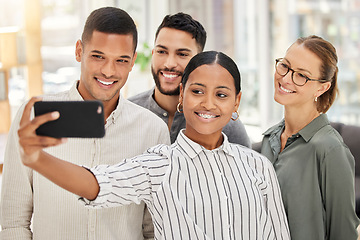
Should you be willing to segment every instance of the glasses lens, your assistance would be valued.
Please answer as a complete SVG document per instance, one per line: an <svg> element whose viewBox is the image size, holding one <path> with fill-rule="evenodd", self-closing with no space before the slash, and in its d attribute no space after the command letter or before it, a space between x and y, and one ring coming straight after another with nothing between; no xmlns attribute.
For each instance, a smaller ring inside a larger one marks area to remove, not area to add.
<svg viewBox="0 0 360 240"><path fill-rule="evenodd" d="M307 79L305 75L301 73L297 72L294 72L293 77L293 81L296 85L303 86L307 81Z"/></svg>
<svg viewBox="0 0 360 240"><path fill-rule="evenodd" d="M281 75L281 76L285 76L288 73L289 69L287 65L281 61L277 61L276 64L276 69L277 73Z"/></svg>

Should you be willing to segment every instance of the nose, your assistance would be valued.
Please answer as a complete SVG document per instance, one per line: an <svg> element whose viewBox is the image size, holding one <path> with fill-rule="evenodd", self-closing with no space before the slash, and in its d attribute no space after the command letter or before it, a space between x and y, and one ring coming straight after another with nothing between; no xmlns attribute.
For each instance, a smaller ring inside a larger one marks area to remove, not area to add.
<svg viewBox="0 0 360 240"><path fill-rule="evenodd" d="M106 61L101 68L101 70L100 68L102 74L107 78L109 78L115 75L115 67L114 63L110 61Z"/></svg>
<svg viewBox="0 0 360 240"><path fill-rule="evenodd" d="M282 79L285 80L283 81L287 83L291 83L293 82L292 79L293 75L293 71L294 70L290 69L289 70L285 76L282 76Z"/></svg>
<svg viewBox="0 0 360 240"><path fill-rule="evenodd" d="M204 96L202 100L201 105L203 107L207 110L211 110L216 108L216 103L214 98L216 98L211 94L204 94Z"/></svg>
<svg viewBox="0 0 360 240"><path fill-rule="evenodd" d="M165 62L165 67L169 69L172 69L176 67L177 65L176 57L172 54L169 54L167 57L166 61Z"/></svg>

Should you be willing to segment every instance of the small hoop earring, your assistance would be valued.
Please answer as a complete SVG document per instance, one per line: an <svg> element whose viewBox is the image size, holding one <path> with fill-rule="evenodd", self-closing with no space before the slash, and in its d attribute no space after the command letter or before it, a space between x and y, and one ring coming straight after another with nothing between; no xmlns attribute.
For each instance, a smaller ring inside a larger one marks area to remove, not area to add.
<svg viewBox="0 0 360 240"><path fill-rule="evenodd" d="M318 100L318 97L315 97L315 102L319 101Z"/></svg>
<svg viewBox="0 0 360 240"><path fill-rule="evenodd" d="M235 121L239 118L239 114L237 110L233 113L236 113L237 117L236 115L236 118L231 117L231 120Z"/></svg>
<svg viewBox="0 0 360 240"><path fill-rule="evenodd" d="M181 105L183 104L180 102L179 102L177 106L177 112L182 113L183 113L183 109ZM181 110L180 108L181 106Z"/></svg>

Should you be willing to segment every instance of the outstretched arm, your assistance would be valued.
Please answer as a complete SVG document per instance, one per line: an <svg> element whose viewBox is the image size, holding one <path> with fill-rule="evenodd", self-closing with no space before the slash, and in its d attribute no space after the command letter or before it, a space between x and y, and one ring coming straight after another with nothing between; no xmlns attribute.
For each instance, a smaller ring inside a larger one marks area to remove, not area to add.
<svg viewBox="0 0 360 240"><path fill-rule="evenodd" d="M59 145L65 141L64 139L59 139L36 135L35 130L41 125L46 122L55 120L60 117L58 112L54 112L35 117L32 121L30 118L31 110L35 102L42 100L38 98L32 98L25 107L20 123L20 127L18 131L19 141L21 149L21 158L24 165L33 169L61 187L71 192L87 199L92 200L97 197L99 190L99 186L97 181L93 174L84 168L66 161L61 160L43 151L42 149L47 147Z"/></svg>

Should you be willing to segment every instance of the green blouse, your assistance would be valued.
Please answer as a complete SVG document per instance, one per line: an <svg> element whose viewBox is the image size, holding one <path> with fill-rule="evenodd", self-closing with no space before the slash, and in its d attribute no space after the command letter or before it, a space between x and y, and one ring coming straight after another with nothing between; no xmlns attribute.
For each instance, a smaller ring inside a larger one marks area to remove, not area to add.
<svg viewBox="0 0 360 240"><path fill-rule="evenodd" d="M289 138L283 151L280 152L281 145L280 136L284 128L284 120L267 130L264 135L261 152L272 162L278 177L284 204L288 219L291 236L293 240L319 240L323 239L334 240L352 240L357 238L356 228L360 222L355 213L354 172L355 160L339 134L329 123L326 114L322 114L296 134Z"/></svg>

